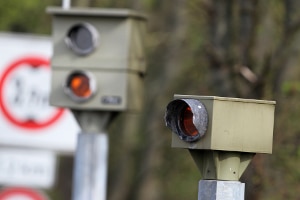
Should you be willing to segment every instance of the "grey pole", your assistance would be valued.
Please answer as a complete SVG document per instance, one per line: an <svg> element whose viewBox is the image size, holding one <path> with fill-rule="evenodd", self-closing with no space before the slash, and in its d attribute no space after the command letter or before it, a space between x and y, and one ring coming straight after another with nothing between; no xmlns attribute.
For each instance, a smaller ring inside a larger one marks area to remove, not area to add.
<svg viewBox="0 0 300 200"><path fill-rule="evenodd" d="M73 183L73 200L106 200L107 184L107 162L109 145L108 136L106 130L111 118L112 113L110 112L79 111L73 111L74 115L82 129L82 132L78 136L77 149L76 149L74 174Z"/></svg>
<svg viewBox="0 0 300 200"><path fill-rule="evenodd" d="M71 0L63 0L62 3L62 8L65 9L69 9L70 8Z"/></svg>
<svg viewBox="0 0 300 200"><path fill-rule="evenodd" d="M238 181L230 181L210 180L200 180L199 185L198 196L198 200L244 200L244 198L245 184Z"/></svg>

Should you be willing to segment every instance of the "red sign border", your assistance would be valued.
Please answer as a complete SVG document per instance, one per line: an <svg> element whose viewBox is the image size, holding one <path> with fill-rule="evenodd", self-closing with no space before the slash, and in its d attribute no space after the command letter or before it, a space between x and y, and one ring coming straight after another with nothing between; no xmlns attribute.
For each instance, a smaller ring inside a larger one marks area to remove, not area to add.
<svg viewBox="0 0 300 200"><path fill-rule="evenodd" d="M13 195L17 193L25 195L34 199L35 200L47 200L47 198L41 193L32 189L20 187L14 187L12 188L5 188L0 191L0 200L5 200L5 198L8 198Z"/></svg>
<svg viewBox="0 0 300 200"><path fill-rule="evenodd" d="M42 66L44 66L48 68L50 66L50 62L46 59L42 58L39 56L32 56L28 57L25 57L18 59L14 62L13 62L7 67L2 76L0 80L0 108L5 116L10 122L19 127L27 129L40 129L45 128L49 126L58 120L63 114L65 110L62 108L58 108L58 110L56 114L51 118L45 122L38 124L33 121L26 121L24 122L20 121L13 116L11 114L6 107L4 103L3 96L3 89L5 81L5 80L9 74L17 68L18 68L20 64L26 63L30 63L32 65L37 67Z"/></svg>

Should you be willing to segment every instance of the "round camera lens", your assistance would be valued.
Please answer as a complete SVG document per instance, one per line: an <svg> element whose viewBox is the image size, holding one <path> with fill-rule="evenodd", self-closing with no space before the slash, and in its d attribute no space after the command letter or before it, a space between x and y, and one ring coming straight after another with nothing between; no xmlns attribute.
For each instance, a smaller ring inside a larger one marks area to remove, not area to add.
<svg viewBox="0 0 300 200"><path fill-rule="evenodd" d="M71 73L67 78L65 85L65 91L68 96L73 100L79 102L85 101L91 98L95 91L95 85L94 81L91 76L90 76L86 73L80 71L76 71L76 72Z"/></svg>
<svg viewBox="0 0 300 200"><path fill-rule="evenodd" d="M75 28L70 32L70 37L74 45L76 45L78 48L83 50L84 51L90 49L93 45L93 41L91 32L85 27L83 26L79 26Z"/></svg>
<svg viewBox="0 0 300 200"><path fill-rule="evenodd" d="M70 77L69 81L69 85L68 85L70 89L76 96L81 97L89 97L91 94L90 86L89 82L89 78L83 74L77 74Z"/></svg>
<svg viewBox="0 0 300 200"><path fill-rule="evenodd" d="M96 29L92 26L88 24L78 24L72 27L71 27L67 34L66 41L67 45L76 53L80 55L86 55L90 53L95 49L97 41L97 33Z"/></svg>

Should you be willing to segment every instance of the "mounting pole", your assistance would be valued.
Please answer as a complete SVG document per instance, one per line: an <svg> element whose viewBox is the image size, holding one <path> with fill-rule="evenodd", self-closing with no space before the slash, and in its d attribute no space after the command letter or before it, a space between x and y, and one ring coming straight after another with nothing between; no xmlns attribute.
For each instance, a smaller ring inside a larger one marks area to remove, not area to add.
<svg viewBox="0 0 300 200"><path fill-rule="evenodd" d="M238 181L230 181L210 180L201 180L199 181L198 200L244 200L244 198L245 184Z"/></svg>
<svg viewBox="0 0 300 200"><path fill-rule="evenodd" d="M106 200L107 186L107 166L108 152L109 146L108 137L106 129L108 125L111 120L112 112L85 111L73 111L74 115L82 129L82 131L78 137L78 143L76 151L75 164L74 174L73 191L73 200Z"/></svg>

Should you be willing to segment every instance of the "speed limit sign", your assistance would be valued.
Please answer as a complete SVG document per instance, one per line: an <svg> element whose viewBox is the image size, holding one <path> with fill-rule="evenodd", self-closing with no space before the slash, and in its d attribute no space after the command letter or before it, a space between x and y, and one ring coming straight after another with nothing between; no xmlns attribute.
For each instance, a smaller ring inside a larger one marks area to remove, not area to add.
<svg viewBox="0 0 300 200"><path fill-rule="evenodd" d="M51 38L46 37L10 34L0 34L0 54L1 55L0 64L0 145L11 146L33 147L65 152L72 152L75 150L77 135L79 131L79 127L69 110L53 107L49 105L50 82L51 73L50 66L50 59L52 52Z"/></svg>

